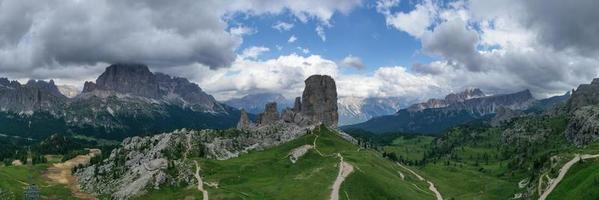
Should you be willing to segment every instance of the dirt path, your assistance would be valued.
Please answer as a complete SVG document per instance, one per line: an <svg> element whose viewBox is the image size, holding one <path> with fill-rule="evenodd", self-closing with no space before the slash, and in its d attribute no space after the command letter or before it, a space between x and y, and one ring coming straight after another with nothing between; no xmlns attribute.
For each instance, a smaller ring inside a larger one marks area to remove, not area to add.
<svg viewBox="0 0 599 200"><path fill-rule="evenodd" d="M203 196L203 200L209 200L208 191L203 188L204 183L200 175L199 176L200 167L197 161L194 160L194 162L196 166L196 170L194 175L198 182L197 189L202 192Z"/></svg>
<svg viewBox="0 0 599 200"><path fill-rule="evenodd" d="M422 181L426 181L429 185L429 190L434 193L437 200L443 200L442 196L438 190L437 190L435 186L432 182L425 179L423 177L416 173L412 170L398 163L397 163L399 166L405 169L414 175L420 180Z"/></svg>
<svg viewBox="0 0 599 200"><path fill-rule="evenodd" d="M595 158L599 157L599 154L593 155L586 154L584 155L577 155L571 160L566 163L560 170L557 178L553 179L550 184L547 190L546 189L540 197L539 200L545 200L547 197L555 188L559 183L565 176L569 169L575 164L581 160Z"/></svg>
<svg viewBox="0 0 599 200"><path fill-rule="evenodd" d="M340 187L343 182L345 179L347 177L352 173L354 169L352 165L348 163L343 160L343 156L339 153L337 153L337 155L340 159L339 168L339 172L337 177L332 187L332 191L330 196L330 200L337 200L339 199L339 195ZM346 195L347 197L347 192Z"/></svg>
<svg viewBox="0 0 599 200"><path fill-rule="evenodd" d="M95 197L85 192L81 191L76 179L77 178L72 175L71 171L75 166L88 164L92 157L99 155L102 152L98 149L90 149L88 154L84 155L79 155L76 157L62 163L56 163L47 169L47 173L44 175L52 182L67 185L70 190L73 196L80 199L89 200L96 199Z"/></svg>

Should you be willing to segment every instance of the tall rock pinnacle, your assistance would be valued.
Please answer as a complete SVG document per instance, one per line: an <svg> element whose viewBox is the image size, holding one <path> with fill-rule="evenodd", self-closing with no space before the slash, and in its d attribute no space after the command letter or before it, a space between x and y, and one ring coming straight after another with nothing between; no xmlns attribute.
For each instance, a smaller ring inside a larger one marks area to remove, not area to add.
<svg viewBox="0 0 599 200"><path fill-rule="evenodd" d="M313 121L317 121L332 127L337 127L338 123L338 114L336 85L334 79L326 75L313 75L305 80L305 88L302 95L301 112L302 114Z"/></svg>

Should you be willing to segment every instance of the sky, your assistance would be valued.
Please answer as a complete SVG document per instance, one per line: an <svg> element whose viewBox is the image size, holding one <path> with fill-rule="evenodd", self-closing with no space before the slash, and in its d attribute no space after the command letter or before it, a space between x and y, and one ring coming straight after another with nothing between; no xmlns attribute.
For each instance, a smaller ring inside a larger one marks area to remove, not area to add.
<svg viewBox="0 0 599 200"><path fill-rule="evenodd" d="M528 89L538 98L562 94L599 76L599 11L599 0L575 0L566 2L561 0L375 0L201 0L141 0L137 1L119 0L0 0L0 76L22 81L29 79L53 80L57 83L82 87L84 81L94 81L110 63L125 62L145 63L154 71L187 78L218 99L223 100L260 92L277 92L289 97L301 95L304 79L313 74L326 74L336 79L339 96L373 97L398 97L408 100L441 97L448 93L476 87L490 94L508 93Z"/></svg>

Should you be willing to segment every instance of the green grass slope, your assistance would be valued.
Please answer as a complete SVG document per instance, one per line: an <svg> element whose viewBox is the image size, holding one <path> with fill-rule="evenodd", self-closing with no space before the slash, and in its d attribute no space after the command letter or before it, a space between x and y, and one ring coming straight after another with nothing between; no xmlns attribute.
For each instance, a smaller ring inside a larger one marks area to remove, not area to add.
<svg viewBox="0 0 599 200"><path fill-rule="evenodd" d="M15 199L23 199L23 192L30 181L38 187L42 199L57 199L66 200L77 199L71 196L70 190L63 185L59 184L49 184L47 180L43 175L44 171L46 171L48 164L39 164L31 167L27 166L0 166L0 188L4 191L9 191L14 195Z"/></svg>
<svg viewBox="0 0 599 200"><path fill-rule="evenodd" d="M548 199L569 199L574 200L578 199L591 200L599 199L599 190L596 188L599 188L599 159L592 159L577 163L569 170L564 179L560 182L556 188L548 197Z"/></svg>
<svg viewBox="0 0 599 200"><path fill-rule="evenodd" d="M370 150L359 149L356 145L349 143L332 131L325 128L315 130L309 134L292 141L267 150L250 152L237 158L221 161L196 158L202 169L201 174L205 183L218 183L218 188L206 186L203 187L209 191L210 199L328 199L334 182L337 176L339 159L335 154L339 153L343 156L345 161L354 166L354 171L345 179L340 189L340 198L361 199L434 199L434 194L427 189L429 185L417 179L394 163L381 157L380 153ZM197 200L201 195L194 187L180 188L163 188L159 190L154 190L144 195L139 199L152 199L196 197ZM317 153L314 149L310 150L293 165L287 156L291 150L305 144L313 145L315 140L317 148L324 156ZM400 173L405 176L402 180Z"/></svg>

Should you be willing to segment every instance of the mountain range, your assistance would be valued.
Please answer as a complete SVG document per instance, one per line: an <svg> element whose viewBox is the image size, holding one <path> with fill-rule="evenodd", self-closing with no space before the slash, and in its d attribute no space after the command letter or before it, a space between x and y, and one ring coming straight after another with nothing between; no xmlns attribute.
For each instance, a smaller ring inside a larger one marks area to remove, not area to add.
<svg viewBox="0 0 599 200"><path fill-rule="evenodd" d="M553 98L546 100L536 100L532 95L529 90L525 90L515 93L486 96L480 89L469 89L460 93L453 93L448 95L443 99L431 99L422 103L415 104L390 115L376 117L365 122L357 124L341 127L345 130L361 130L376 133L389 133L393 132L414 133L439 134L451 127L480 119L491 119L499 109L520 110L524 111L534 108L538 110L542 110L555 104L565 102L568 98Z"/></svg>
<svg viewBox="0 0 599 200"><path fill-rule="evenodd" d="M81 93L71 99L62 94L52 80L48 82L32 80L23 85L16 81L10 81L6 78L0 79L0 123L5 127L2 134L42 138L54 133L76 133L90 135L105 138L122 138L134 135L141 135L173 130L177 128L227 128L235 126L240 114L238 110L217 101L211 95L207 94L196 84L190 82L186 79L149 71L147 65L120 63L108 66L104 72L93 82L86 82Z"/></svg>

